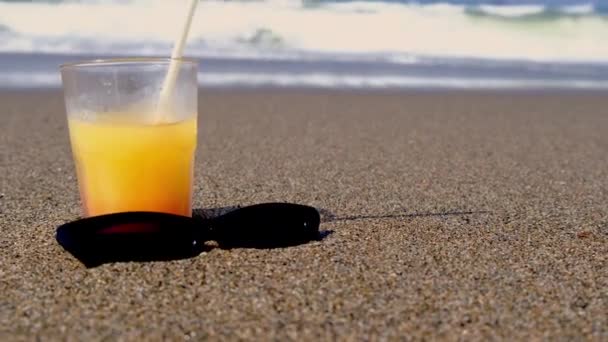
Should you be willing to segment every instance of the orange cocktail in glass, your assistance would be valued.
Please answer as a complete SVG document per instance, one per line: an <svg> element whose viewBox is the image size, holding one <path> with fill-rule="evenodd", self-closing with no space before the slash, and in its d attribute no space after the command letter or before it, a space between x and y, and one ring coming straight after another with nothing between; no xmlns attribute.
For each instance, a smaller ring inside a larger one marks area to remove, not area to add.
<svg viewBox="0 0 608 342"><path fill-rule="evenodd" d="M62 67L66 103L71 143L85 216L90 216L129 211L149 211L191 216L192 208L193 166L197 135L197 98L196 63L185 60L180 62L180 69L171 101L162 108L167 112L159 113L158 98L161 84L169 63L170 59L121 59L115 60L85 62Z"/></svg>

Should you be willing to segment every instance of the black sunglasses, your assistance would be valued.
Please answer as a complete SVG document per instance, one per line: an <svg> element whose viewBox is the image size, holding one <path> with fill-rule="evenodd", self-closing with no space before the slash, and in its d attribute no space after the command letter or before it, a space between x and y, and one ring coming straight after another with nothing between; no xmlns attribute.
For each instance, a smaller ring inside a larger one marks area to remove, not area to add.
<svg viewBox="0 0 608 342"><path fill-rule="evenodd" d="M320 214L315 208L303 205L287 203L264 203L241 208L214 218L193 218L170 214L150 212L132 212L111 214L81 219L59 226L56 233L56 238L60 245L90 268L107 262L128 261L172 260L196 256L206 249L206 241L215 241L219 248L274 248L291 246L321 239L319 230Z"/></svg>

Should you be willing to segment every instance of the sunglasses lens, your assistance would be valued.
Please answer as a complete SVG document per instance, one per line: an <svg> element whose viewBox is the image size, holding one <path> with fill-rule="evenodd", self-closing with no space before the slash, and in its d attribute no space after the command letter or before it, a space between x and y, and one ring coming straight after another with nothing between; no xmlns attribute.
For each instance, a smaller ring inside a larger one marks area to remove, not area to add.
<svg viewBox="0 0 608 342"><path fill-rule="evenodd" d="M253 248L279 248L301 244L320 239L319 231L320 217L318 211L313 207L288 203L264 203L241 208L216 218L211 225L214 238L222 248L236 248L240 247Z"/></svg>
<svg viewBox="0 0 608 342"><path fill-rule="evenodd" d="M200 253L200 245L194 235L192 218L160 213L133 212L131 213L120 213L87 218L64 224L57 229L56 240L66 249L86 265L94 266L105 262L122 261L142 261L165 260L190 257Z"/></svg>

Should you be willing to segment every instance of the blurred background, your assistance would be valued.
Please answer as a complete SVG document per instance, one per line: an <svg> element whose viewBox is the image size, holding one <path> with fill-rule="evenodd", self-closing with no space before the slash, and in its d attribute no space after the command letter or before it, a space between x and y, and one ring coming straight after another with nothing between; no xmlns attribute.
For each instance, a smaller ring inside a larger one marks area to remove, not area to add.
<svg viewBox="0 0 608 342"><path fill-rule="evenodd" d="M378 1L331 1L265 0L261 1L201 1L193 23L186 54L201 60L199 79L202 85L217 87L285 86L298 87L370 88L561 89L608 89L608 1L542 0L459 0L425 1L390 0ZM169 56L186 9L186 1L151 0L29 1L0 0L0 87L9 88L59 87L58 65L70 61L108 56Z"/></svg>

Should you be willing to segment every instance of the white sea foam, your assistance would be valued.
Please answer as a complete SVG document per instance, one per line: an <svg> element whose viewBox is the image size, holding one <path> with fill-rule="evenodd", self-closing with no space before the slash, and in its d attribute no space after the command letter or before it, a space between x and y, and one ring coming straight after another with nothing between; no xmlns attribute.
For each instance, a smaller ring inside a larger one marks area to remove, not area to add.
<svg viewBox="0 0 608 342"><path fill-rule="evenodd" d="M464 89L582 89L608 90L608 81L580 79L558 80L486 78L436 77L349 75L340 75L329 73L314 73L304 74L282 73L268 74L264 73L212 72L202 72L198 74L199 84L206 87L297 87L369 89L401 88ZM13 88L60 87L61 81L58 72L0 72L0 85Z"/></svg>
<svg viewBox="0 0 608 342"><path fill-rule="evenodd" d="M572 5L568 6L564 6L560 8L562 12L569 14L580 15L591 15L595 12L595 8L592 4L588 3L589 4Z"/></svg>
<svg viewBox="0 0 608 342"><path fill-rule="evenodd" d="M419 56L464 57L569 62L608 62L608 19L594 12L591 5L563 7L557 15L543 17L547 9L541 6L479 6L473 11L462 6L444 4L424 5L377 2L318 3L287 0L243 2L203 1L192 26L191 38L186 51L187 55L255 58L260 59L285 58L298 59L321 54L350 59L388 58L397 61L411 62ZM154 0L102 1L48 3L0 2L0 52L169 55L173 39L177 32L184 8L178 1Z"/></svg>
<svg viewBox="0 0 608 342"><path fill-rule="evenodd" d="M56 87L60 86L61 79L57 72L0 72L0 87L17 88L43 88Z"/></svg>
<svg viewBox="0 0 608 342"><path fill-rule="evenodd" d="M382 76L336 75L328 73L315 73L303 75L283 74L216 73L205 73L199 75L199 80L202 85L215 86L274 86L287 87L291 86L304 87L339 88L421 88L444 89L563 89L608 89L608 81L595 81L582 79L578 80L549 80L527 79L477 78L443 77Z"/></svg>
<svg viewBox="0 0 608 342"><path fill-rule="evenodd" d="M482 5L477 8L483 12L487 14L499 16L504 17L508 17L515 18L524 16L537 15L541 14L545 11L545 7L542 5L531 5L509 6L486 5Z"/></svg>

